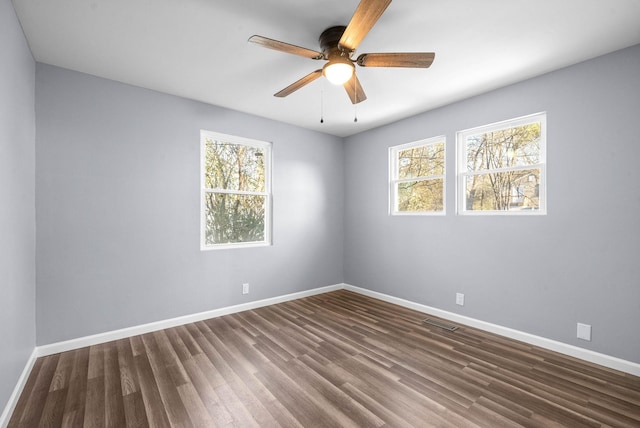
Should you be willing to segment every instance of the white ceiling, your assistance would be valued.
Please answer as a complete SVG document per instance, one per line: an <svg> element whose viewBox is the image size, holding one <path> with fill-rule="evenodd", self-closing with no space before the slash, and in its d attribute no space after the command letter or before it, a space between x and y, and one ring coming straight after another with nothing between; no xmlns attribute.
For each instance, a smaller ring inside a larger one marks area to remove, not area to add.
<svg viewBox="0 0 640 428"><path fill-rule="evenodd" d="M357 68L358 76L368 97L354 109L342 87L336 87L321 78L285 98L274 98L273 94L321 66L320 62L263 48L246 41L254 33L319 51L318 35L329 26L347 24L360 0L12 0L33 53L37 61L265 117L338 136L346 136L616 50L640 43L640 0L394 0L359 47L356 55L367 52L436 52L436 59L430 69L409 69ZM324 124L320 123L322 92L324 100ZM352 120L357 112L358 122Z"/></svg>

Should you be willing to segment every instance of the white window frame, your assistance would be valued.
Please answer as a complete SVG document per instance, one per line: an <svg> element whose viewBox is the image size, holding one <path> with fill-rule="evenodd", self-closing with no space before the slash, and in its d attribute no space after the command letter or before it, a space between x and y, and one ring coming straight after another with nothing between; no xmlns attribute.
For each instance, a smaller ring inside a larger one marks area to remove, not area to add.
<svg viewBox="0 0 640 428"><path fill-rule="evenodd" d="M538 113L481 126L457 132L456 141L457 156L456 169L457 182L456 191L456 212L460 215L546 215L547 211L546 195L547 197L546 167L547 163L546 156L547 129L546 122L546 112ZM467 172L466 139L471 136L540 122L541 127L540 142L539 163L531 165L485 170L478 172ZM474 175L481 175L492 173L528 169L540 169L540 178L538 196L539 208L534 210L468 210L466 206L466 177Z"/></svg>
<svg viewBox="0 0 640 428"><path fill-rule="evenodd" d="M389 214L395 216L439 216L446 215L446 158L447 154L446 137L442 135L395 146L389 147ZM438 144L440 143L444 144L444 166L442 175L436 175L415 177L408 179L398 179L398 156L399 152L412 148ZM415 181L427 181L437 179L443 179L443 191L442 195L443 207L442 211L398 211L397 184L404 182Z"/></svg>
<svg viewBox="0 0 640 428"><path fill-rule="evenodd" d="M200 161L201 159L200 172L201 203L200 212L201 217L200 246L202 251L225 249L259 247L271 245L272 225L272 178L271 174L272 168L272 144L268 142L204 130L200 131ZM205 194L210 192L246 195L257 195L265 197L264 240L259 241L206 245L206 207ZM220 141L224 141L229 143L248 146L262 149L264 154L265 192L238 191L222 189L205 189L206 140L207 138Z"/></svg>

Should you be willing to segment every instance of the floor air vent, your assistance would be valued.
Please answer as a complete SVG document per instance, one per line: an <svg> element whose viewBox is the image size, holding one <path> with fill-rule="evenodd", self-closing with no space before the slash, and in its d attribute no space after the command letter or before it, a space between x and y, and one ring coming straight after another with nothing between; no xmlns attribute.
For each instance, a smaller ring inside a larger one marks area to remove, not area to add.
<svg viewBox="0 0 640 428"><path fill-rule="evenodd" d="M446 322L434 319L426 318L428 319L423 320L423 323L441 328L450 331L454 331L458 329L459 327L455 325L446 323Z"/></svg>

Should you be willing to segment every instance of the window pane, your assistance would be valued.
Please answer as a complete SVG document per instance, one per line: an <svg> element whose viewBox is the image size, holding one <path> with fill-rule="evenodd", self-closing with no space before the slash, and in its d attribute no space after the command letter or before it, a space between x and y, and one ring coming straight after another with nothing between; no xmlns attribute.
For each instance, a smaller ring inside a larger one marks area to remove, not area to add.
<svg viewBox="0 0 640 428"><path fill-rule="evenodd" d="M246 242L260 242L265 240L264 229L266 197L259 195L242 195L207 192L205 196L205 216L205 240L207 245Z"/></svg>
<svg viewBox="0 0 640 428"><path fill-rule="evenodd" d="M532 165L538 164L540 159L541 125L539 122L467 137L466 142L467 164L467 170L471 172L485 170Z"/></svg>
<svg viewBox="0 0 640 428"><path fill-rule="evenodd" d="M466 201L466 210L473 211L502 211L535 210L539 209L539 197L540 169L529 169L505 172L474 175L465 177Z"/></svg>
<svg viewBox="0 0 640 428"><path fill-rule="evenodd" d="M444 179L433 179L428 180L405 182L397 184L398 212L443 211L443 199Z"/></svg>
<svg viewBox="0 0 640 428"><path fill-rule="evenodd" d="M233 144L206 138L205 151L205 188L214 189L239 190L243 191L264 192L265 186L264 149L240 144Z"/></svg>
<svg viewBox="0 0 640 428"><path fill-rule="evenodd" d="M403 150L398 152L398 178L402 179L440 175L444 175L444 156L445 148L444 143L437 143Z"/></svg>

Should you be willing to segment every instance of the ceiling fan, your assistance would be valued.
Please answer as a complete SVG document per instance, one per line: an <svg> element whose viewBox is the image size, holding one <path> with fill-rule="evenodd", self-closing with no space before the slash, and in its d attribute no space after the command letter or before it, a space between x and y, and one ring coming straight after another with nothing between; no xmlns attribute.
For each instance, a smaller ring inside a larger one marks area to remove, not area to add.
<svg viewBox="0 0 640 428"><path fill-rule="evenodd" d="M358 46L389 5L392 0L361 0L347 26L335 26L328 28L320 35L319 40L321 51L316 51L265 37L257 35L250 37L248 41L272 49L317 60L323 60L328 61L322 68L314 71L273 95L279 97L285 97L323 75L332 83L339 85L343 85L352 103L356 104L367 99L355 72L355 64L364 67L390 67L427 68L433 63L435 53L365 53L360 55L355 59L351 59Z"/></svg>

